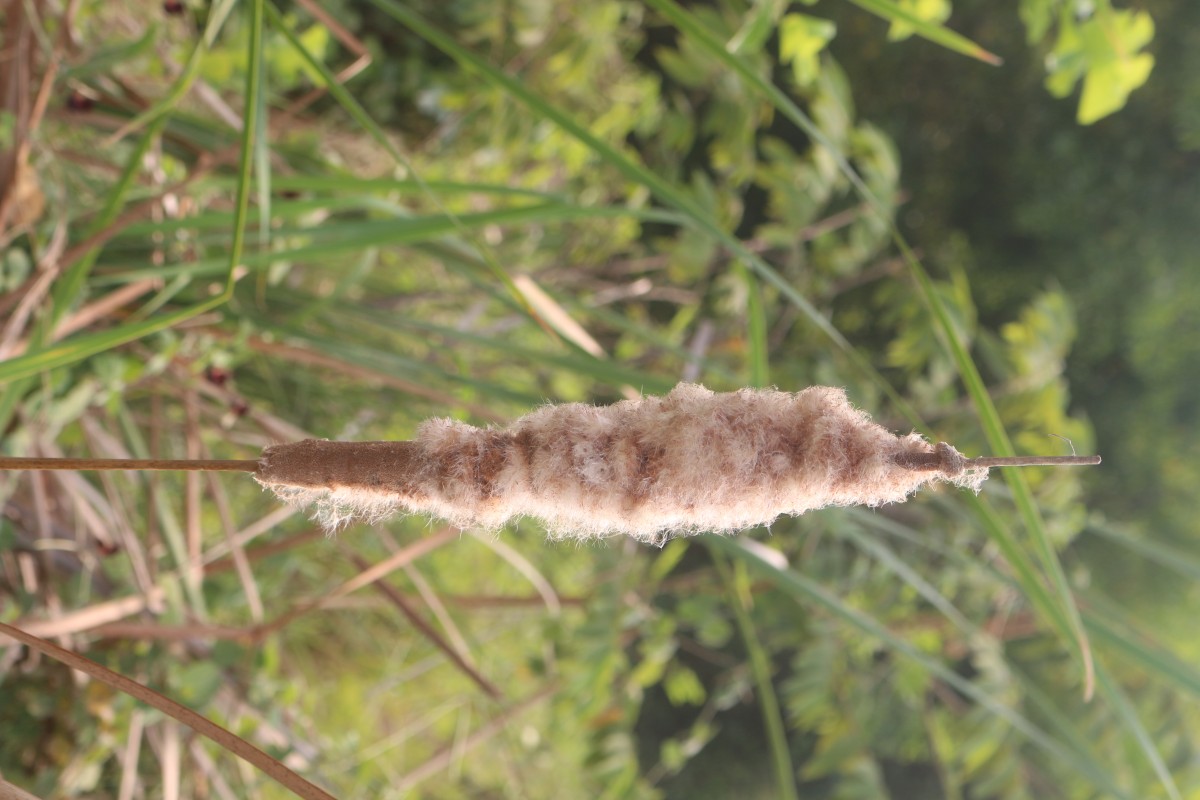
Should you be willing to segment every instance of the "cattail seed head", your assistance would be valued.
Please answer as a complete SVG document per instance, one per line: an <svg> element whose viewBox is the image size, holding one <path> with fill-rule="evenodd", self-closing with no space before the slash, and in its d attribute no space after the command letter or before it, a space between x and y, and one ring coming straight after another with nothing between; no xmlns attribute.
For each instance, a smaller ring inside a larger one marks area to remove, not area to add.
<svg viewBox="0 0 1200 800"><path fill-rule="evenodd" d="M462 527L497 528L511 519L528 516L542 520L552 537L592 538L622 533L659 545L672 535L739 530L822 507L899 502L928 482L942 480L977 490L988 472L965 468L966 460L947 444L932 445L917 434L896 437L851 406L841 388L813 387L797 393L748 389L719 395L698 385L681 384L665 397L645 397L604 407L575 404L543 406L503 429L482 429L444 418L424 422L411 442L343 443L313 440L267 448L255 478L285 501L317 505L317 518L331 530L356 517L375 521L398 511L433 515ZM905 459L923 459L924 467L904 466Z"/></svg>

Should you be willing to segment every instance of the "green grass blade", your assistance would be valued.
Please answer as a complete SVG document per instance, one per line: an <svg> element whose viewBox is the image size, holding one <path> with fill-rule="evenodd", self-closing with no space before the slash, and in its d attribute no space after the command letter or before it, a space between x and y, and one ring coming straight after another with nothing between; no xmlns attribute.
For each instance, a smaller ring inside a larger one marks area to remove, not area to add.
<svg viewBox="0 0 1200 800"><path fill-rule="evenodd" d="M392 142L378 125L337 79L323 62L316 58L290 28L274 4L268 4L268 10L274 23L310 67L318 73L325 88L346 111L402 166L440 210L447 214L453 222L458 218L446 209L437 196L424 181L406 157ZM537 320L537 316L506 270L498 262L481 240L469 233L468 229L462 227L459 232L472 244L495 278L500 281L526 314L532 319Z"/></svg>
<svg viewBox="0 0 1200 800"><path fill-rule="evenodd" d="M71 365L90 357L174 326L225 303L224 297L215 297L202 303L148 319L95 333L72 337L52 346L15 358L0 362L0 382L14 381L34 376L48 370Z"/></svg>
<svg viewBox="0 0 1200 800"><path fill-rule="evenodd" d="M689 34L712 57L729 68L765 97L783 114L827 150L863 199L888 226L894 240L915 277L926 303L934 314L946 345L959 369L995 455L1012 455L1012 448L976 367L957 335L940 297L884 207L838 149L784 92L765 79L741 59L728 52L723 43L691 14L671 0L646 0L681 30ZM1047 616L1071 642L1083 665L1086 685L1090 688L1094 668L1085 633L1063 572L1025 482L1017 471L1012 482L1014 496L1044 569L1050 575L1056 594L1048 596L1028 563L1027 557L1005 525L982 502L976 501L975 510L988 516L984 521L989 532L1001 545L1007 556L1018 560L1022 586L1043 615ZM918 419L909 418L918 428L925 429Z"/></svg>
<svg viewBox="0 0 1200 800"><path fill-rule="evenodd" d="M267 100L266 72L263 61L264 57L260 19L257 40L256 62L251 74L255 75L253 91L248 93L254 98L255 127L260 134L255 137L254 160L259 215L258 246L265 247L269 244L272 214L272 183L268 118L269 110Z"/></svg>
<svg viewBox="0 0 1200 800"><path fill-rule="evenodd" d="M676 187L593 134L568 114L546 101L519 81L486 62L395 0L370 0L377 6L454 59L463 67L501 88L532 111L553 122L564 131L588 147L604 161L634 182L647 188L665 204L682 212L690 221L690 226L719 242L763 279L773 286L844 353L848 358L884 392L900 411L915 424L920 421L911 407L879 373L812 304L760 257L722 227L697 203ZM648 0L656 8L661 6L662 0ZM812 123L807 126L820 135Z"/></svg>
<svg viewBox="0 0 1200 800"><path fill-rule="evenodd" d="M958 333L939 293L935 291L929 275L911 253L906 243L901 240L900 245L927 303L937 320L944 344L948 347L972 402L994 455L1011 457L1015 452L980 373ZM1032 496L1028 484L1020 470L1006 470L1005 477L1042 567L1050 578L1059 607L1065 617L1066 627L1062 632L1073 640L1075 652L1082 660L1085 677L1085 696L1091 696L1095 668L1089 644L1066 577ZM894 236L899 236L893 225Z"/></svg>
<svg viewBox="0 0 1200 800"><path fill-rule="evenodd" d="M607 385L627 384L641 387L651 393L665 393L674 386L672 379L633 369L618 362L596 357L577 349L549 352L519 344L507 338L498 338L405 318L399 318L392 314L365 308L355 309L355 320L346 320L346 324L363 323L375 326L381 332L386 333L401 329L417 332L424 342L432 338L469 345L483 352L492 352L521 363L536 363L585 376ZM279 326L271 328L280 335L307 342L309 346L351 362L383 369L399 369L398 375L414 369L432 370L430 366L418 367L406 359L403 365L383 368L382 364L395 364L396 354L359 345L337 344L328 341L328 337L315 336L307 330ZM541 402L542 398L530 396L522 398L526 404Z"/></svg>
<svg viewBox="0 0 1200 800"><path fill-rule="evenodd" d="M980 631L966 619L952 603L882 544L851 529L844 534L860 548L899 576L921 596L963 631L973 636ZM1123 722L1151 758L1151 765L1172 798L1178 798L1178 790L1150 737L1123 692L1102 668L1097 671L1105 696L1116 699L1115 707ZM1063 736L1073 744L1080 757L1090 759L1094 770L1103 771L1096 759L1090 755L1084 736L1059 714L1048 697L1039 692L1031 692L1031 699L1053 722ZM1139 653L1134 656L1148 667L1145 655ZM1171 668L1172 664L1165 662L1153 666ZM1180 675L1177 669L1171 669L1169 674ZM1030 688L1030 682L1026 682L1025 688Z"/></svg>
<svg viewBox="0 0 1200 800"><path fill-rule="evenodd" d="M942 25L930 22L917 16L910 11L891 0L849 0L854 4L890 22L902 22L911 27L917 35L953 51L995 66L1001 65L1003 60L967 38Z"/></svg>
<svg viewBox="0 0 1200 800"><path fill-rule="evenodd" d="M60 79L66 81L84 81L96 75L110 72L113 68L124 64L149 52L159 36L158 25L148 25L142 36L135 40L102 49L90 55L84 63L69 67L60 73Z"/></svg>
<svg viewBox="0 0 1200 800"><path fill-rule="evenodd" d="M41 370L23 371L19 365L8 379L4 377L5 367L14 363L36 358L59 321L64 318L82 292L100 251L100 247L93 247L80 256L56 282L52 290L49 312L41 323L34 328L29 348L24 356L0 362L0 384L4 385L0 398L0 427L7 427L12 414L20 400L30 388L26 380ZM123 207L138 172L141 168L143 156L161 131L162 125L156 124L142 136L128 158L113 188L108 192L105 204L97 218L86 229L85 238L100 231L115 220Z"/></svg>
<svg viewBox="0 0 1200 800"><path fill-rule="evenodd" d="M663 335L652 327L643 325L627 316L602 307L586 306L567 299L562 302L567 309L587 314L614 329L630 335L654 348L677 357L682 362L695 362L703 374L718 378L730 386L740 386L741 378L731 370L712 358L702 357L698 358L687 348Z"/></svg>
<svg viewBox="0 0 1200 800"><path fill-rule="evenodd" d="M367 247L430 244L456 233L461 226L476 227L491 225L541 224L621 216L636 216L641 219L675 221L677 216L652 210L631 210L620 207L590 207L555 204L539 204L454 216L444 214L360 221L327 222L318 228L282 229L276 232L276 239L302 235L309 241L286 249L248 252L240 260L240 265L251 270L266 268L271 262L323 258L340 254L355 254ZM223 257L157 267L141 267L111 272L94 280L95 285L121 284L143 278L188 275L195 277L218 274L228 268L229 260Z"/></svg>
<svg viewBox="0 0 1200 800"><path fill-rule="evenodd" d="M165 574L161 576L164 584L176 583L181 586L191 613L199 620L207 620L207 613L202 586L202 574L191 568L184 529L177 516L174 496L169 491L155 491L153 495L154 509L162 535L175 568L175 575ZM131 452L136 458L147 458L151 456L150 449L128 405L121 398L116 405L116 416Z"/></svg>
<svg viewBox="0 0 1200 800"><path fill-rule="evenodd" d="M1106 669L1098 665L1096 676L1099 687L1127 731L1133 735L1139 747L1150 762L1160 782L1172 800L1182 800L1182 795L1158 749L1125 692L1111 677Z"/></svg>
<svg viewBox="0 0 1200 800"><path fill-rule="evenodd" d="M746 284L747 296L747 325L749 336L748 359L750 367L750 385L757 387L764 387L770 384L768 329L761 286L747 269L741 266L738 270L742 279Z"/></svg>
<svg viewBox="0 0 1200 800"><path fill-rule="evenodd" d="M746 607L749 594L749 581L745 563L737 560L731 569L728 557L722 553L711 551L714 565L721 578L750 662L771 754L779 797L788 800L799 800L796 783L796 771L792 762L782 714L774 688L770 659L759 638Z"/></svg>
<svg viewBox="0 0 1200 800"><path fill-rule="evenodd" d="M1084 610L1084 622L1099 643L1106 644L1115 652L1145 669L1147 674L1154 675L1174 689L1185 691L1200 699L1200 669L1180 658L1146 633L1143 624L1128 618L1122 610L1100 597L1088 596L1086 600L1089 607Z"/></svg>
<svg viewBox="0 0 1200 800"><path fill-rule="evenodd" d="M250 29L248 35L248 72L246 80L243 113L243 124L232 235L228 263L228 274L223 295L224 300L232 297L236 272L244 247L256 146L259 137L266 138L266 130L259 131L260 114L258 109L266 103L261 96L263 91L263 59L264 0L249 0L250 14Z"/></svg>
<svg viewBox="0 0 1200 800"><path fill-rule="evenodd" d="M119 132L122 136L165 119L187 93L198 76L204 56L215 41L237 0L217 0L210 8L208 18L203 36L194 46L183 69L164 97L158 102L122 126Z"/></svg>
<svg viewBox="0 0 1200 800"><path fill-rule="evenodd" d="M978 687L901 637L892 633L874 619L846 604L819 584L795 570L778 568L744 545L740 539L717 536L705 536L704 541L707 546L745 563L747 567L770 581L801 604L815 603L858 630L915 661L935 676L1005 721L1035 744L1074 769L1114 797L1129 798L1129 794L1119 789L1105 771L1098 769L1091 760L1084 757L1045 732L1020 713L1000 702Z"/></svg>
<svg viewBox="0 0 1200 800"><path fill-rule="evenodd" d="M911 586L935 608L954 624L961 631L971 636L979 635L979 629L962 615L955 605L910 567L888 547L873 536L868 535L849 525L835 530L835 534L849 540L860 550L870 555Z"/></svg>
<svg viewBox="0 0 1200 800"><path fill-rule="evenodd" d="M145 156L165 125L165 120L160 120L147 129L133 148L114 186L108 191L105 204L97 217L85 230L84 239L100 232L115 221L124 207L138 174L142 170ZM47 333L54 328L70 309L82 292L101 250L99 245L86 251L67 270L54 286L51 316L43 330ZM45 338L34 338L39 345Z"/></svg>
<svg viewBox="0 0 1200 800"><path fill-rule="evenodd" d="M271 178L274 189L331 193L346 193L367 194L393 192L412 193L423 192L427 189L440 194L452 193L485 194L500 196L523 197L548 201L569 202L569 198L563 193L498 184L445 180L423 180L419 182L412 179L379 177L375 178L365 178L349 174L308 174L276 175ZM234 181L220 175L197 181L196 186L225 187L235 185Z"/></svg>
<svg viewBox="0 0 1200 800"><path fill-rule="evenodd" d="M232 295L238 266L244 244L255 139L257 128L254 111L261 88L261 62L262 40L262 0L251 0L250 73L247 83L245 119L238 173L239 179L233 226L233 235L224 288L219 295L189 307L147 319L134 321L106 331L74 337L47 348L34 349L22 356L0 362L0 384L31 377L48 370L66 366L170 327L225 304ZM56 309L81 287L99 251L87 253L69 272L55 299ZM116 215L125 191L113 192L100 220L107 224ZM132 179L133 166L141 161L136 148L118 186L126 190ZM157 117L142 139L144 149L165 121L165 117ZM20 387L9 386L6 394Z"/></svg>
<svg viewBox="0 0 1200 800"><path fill-rule="evenodd" d="M1099 522L1089 522L1085 532L1099 535L1124 547L1144 558L1186 577L1200 582L1200 558L1184 550L1145 538L1138 537L1113 525Z"/></svg>

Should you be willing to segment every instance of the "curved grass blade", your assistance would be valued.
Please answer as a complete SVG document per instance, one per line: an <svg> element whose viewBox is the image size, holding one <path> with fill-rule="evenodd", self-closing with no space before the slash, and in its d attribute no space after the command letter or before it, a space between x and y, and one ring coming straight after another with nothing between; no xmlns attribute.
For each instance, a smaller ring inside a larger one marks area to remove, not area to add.
<svg viewBox="0 0 1200 800"><path fill-rule="evenodd" d="M1083 622L1098 643L1106 643L1115 651L1146 669L1148 674L1168 683L1172 688L1184 690L1200 698L1200 671L1148 636L1135 621L1126 618L1124 611L1105 598L1088 595L1082 613ZM990 562L973 560L957 551L933 547L925 536L900 523L878 514L870 514L860 509L849 509L844 512L861 523L901 539L915 546L933 549L960 566L971 566L985 571L1000 584L1013 588L1019 588L1017 581L998 570ZM1032 698L1039 706L1052 706L1039 690L1030 693ZM1013 670L1029 687L1034 684ZM1071 728L1071 739L1079 735Z"/></svg>
<svg viewBox="0 0 1200 800"><path fill-rule="evenodd" d="M356 315L388 332L401 328L420 332L422 340L429 340L430 333L451 342L461 342L484 351L494 351L520 363L539 363L554 364L568 371L588 376L603 383L611 385L629 384L641 387L649 393L666 393L674 386L674 379L625 366L620 362L601 358L574 347L566 353L547 352L523 345L506 338L499 338L415 319L397 320L394 316L369 309L356 309Z"/></svg>
<svg viewBox="0 0 1200 800"><path fill-rule="evenodd" d="M779 702L774 689L769 658L759 638L746 607L749 594L749 582L745 563L741 560L734 562L732 569L727 556L722 553L710 551L715 566L725 587L728 601L734 613L736 623L747 650L771 754L779 797L788 800L799 800L796 784L796 771L793 765Z"/></svg>
<svg viewBox="0 0 1200 800"><path fill-rule="evenodd" d="M303 235L309 242L285 249L247 253L239 260L238 265L251 270L260 269L276 261L324 258L341 253L357 252L366 247L429 244L454 234L461 226L472 227L558 222L600 218L633 216L647 220L678 222L678 217L668 212L601 206L592 207L547 203L452 216L443 214L360 221L327 222L318 228L282 229L276 232L276 239ZM119 284L150 277L164 278L179 275L202 276L218 274L228 266L228 259L221 257L165 266L115 271L94 280L95 285Z"/></svg>
<svg viewBox="0 0 1200 800"><path fill-rule="evenodd" d="M83 253L56 282L52 289L50 307L44 319L31 333L31 345L23 356L0 362L0 383L5 383L0 398L0 428L6 427L17 404L29 389L27 379L37 374L41 369L14 372L8 378L4 378L4 368L10 364L36 358L57 325L64 318L82 290L100 252L99 245ZM156 124L147 131L134 147L96 220L86 229L85 238L100 231L115 220L123 207L146 152L162 129L162 124Z"/></svg>
<svg viewBox="0 0 1200 800"><path fill-rule="evenodd" d="M567 300L563 303L572 310L588 314L614 329L624 332L657 349L675 356L683 363L695 363L703 374L719 378L730 386L740 385L741 378L732 371L712 358L703 357L698 358L688 349L662 335L653 328L644 326L627 316L602 307L588 306Z"/></svg>
<svg viewBox="0 0 1200 800"><path fill-rule="evenodd" d="M194 46L183 69L164 97L157 103L128 122L108 138L107 145L109 146L134 131L164 119L188 92L199 74L203 58L216 39L233 8L236 4L236 0L219 0L210 7L208 20L201 38Z"/></svg>
<svg viewBox="0 0 1200 800"><path fill-rule="evenodd" d="M334 800L333 796L311 783L247 741L187 707L144 685L78 654L4 623L0 623L0 633L99 681L158 710L211 740L226 750L253 765L298 796L307 800Z"/></svg>
<svg viewBox="0 0 1200 800"><path fill-rule="evenodd" d="M322 174L318 175L297 174L273 176L273 187L283 190L344 192L421 192L427 189L440 193L475 193L502 196L525 197L547 201L568 202L569 198L564 193L500 184L431 179L418 182L412 179L396 178L364 178L353 175ZM221 185L223 179L218 176L206 180L205 184Z"/></svg>
<svg viewBox="0 0 1200 800"><path fill-rule="evenodd" d="M749 337L748 359L750 367L749 384L756 387L766 387L770 382L768 335L768 327L762 295L761 286L747 269L739 264L738 272L746 284L747 296L747 325Z"/></svg>
<svg viewBox="0 0 1200 800"><path fill-rule="evenodd" d="M1183 797L1157 747L1141 720L1125 692L1111 677L1105 669L1099 667L1096 672L1096 678L1102 692L1127 730L1134 736L1141 750L1149 760L1160 782L1172 800L1182 800Z"/></svg>
<svg viewBox="0 0 1200 800"><path fill-rule="evenodd" d="M505 91L532 111L553 122L565 132L575 138L632 181L647 188L665 204L683 213L694 227L720 243L758 275L776 288L845 354L847 358L877 385L900 411L916 425L920 421L911 407L825 316L757 254L724 229L696 202L670 183L599 138L564 111L546 101L519 81L499 70L459 44L410 9L394 0L370 0L374 4L454 59L466 69L477 74ZM660 0L650 0L658 8Z"/></svg>
<svg viewBox="0 0 1200 800"><path fill-rule="evenodd" d="M1045 732L1020 713L998 701L975 685L862 612L849 606L810 578L793 570L778 568L749 549L738 539L719 536L706 536L703 541L709 548L726 554L745 563L747 567L774 583L778 588L802 603L814 602L860 631L880 641L891 649L912 659L936 677L1008 723L1017 731L1051 755L1069 765L1092 782L1110 792L1111 796L1132 799L1130 795L1114 785L1109 775L1092 762Z"/></svg>
<svg viewBox="0 0 1200 800"><path fill-rule="evenodd" d="M969 636L977 636L981 634L980 629L964 617L957 607L885 545L874 537L866 535L851 525L835 531L835 535L849 540L860 550L868 554L911 586L935 608L954 624L961 631Z"/></svg>
<svg viewBox="0 0 1200 800"><path fill-rule="evenodd" d="M1137 537L1113 525L1091 521L1085 530L1089 533L1097 534L1118 544L1159 565L1191 579L1200 581L1200 560L1194 555L1178 548L1148 539Z"/></svg>
<svg viewBox="0 0 1200 800"><path fill-rule="evenodd" d="M243 128L238 170L238 182L233 221L233 233L228 262L228 274L222 298L226 300L232 297L237 266L240 261L245 241L253 167L256 160L256 147L260 137L265 141L266 131L260 131L258 125L262 119L259 113L260 107L266 107L263 95L263 58L264 0L249 0L250 10L250 29L248 37L248 70L243 111Z"/></svg>
<svg viewBox="0 0 1200 800"><path fill-rule="evenodd" d="M337 79L323 62L316 58L287 24L274 4L267 3L267 8L273 22L303 59L319 75L324 87L351 116L358 123L368 132L417 183L438 208L457 224L457 217L445 208L440 200L424 181L406 157L395 146L378 125ZM516 286L508 272L502 267L481 240L470 233L467 228L459 226L459 232L474 245L475 250L496 279L500 281L530 319L535 320L551 337L558 337L539 317Z"/></svg>
<svg viewBox="0 0 1200 800"><path fill-rule="evenodd" d="M981 636L982 632L964 617L950 601L914 571L883 544L850 528L843 535L900 577L970 637ZM1051 720L1064 738L1072 744L1080 759L1089 762L1095 775L1108 774L1090 753L1085 737L1060 714L1048 697L1022 676L1017 676L1023 680L1023 689L1034 688L1029 697ZM1135 714L1129 718L1132 709L1119 686L1112 682L1102 667L1098 672L1099 678L1107 683L1106 693L1110 692L1124 702L1124 714L1118 705L1118 714L1149 751L1157 755L1157 750ZM1161 758L1151 761L1158 776L1173 798L1178 796L1174 783ZM1119 791L1111 780L1105 788L1111 793ZM998 573L994 573L1003 583L1010 583Z"/></svg>
<svg viewBox="0 0 1200 800"><path fill-rule="evenodd" d="M1125 618L1123 613L1104 600L1089 596L1085 602L1095 609L1084 611L1084 621L1098 642L1105 643L1129 660L1138 664L1170 685L1173 689L1185 691L1200 699L1200 670L1180 658L1168 649L1148 636L1135 621Z"/></svg>
<svg viewBox="0 0 1200 800"><path fill-rule="evenodd" d="M195 305L159 316L127 323L110 330L71 338L50 348L34 349L24 355L0 363L0 382L15 381L36 375L44 371L68 365L170 327L225 304L232 297L239 263L244 245L254 148L257 132L257 116L254 111L260 101L263 34L262 0L251 0L251 28L248 45L250 70L247 80L246 103L238 173L238 186L230 251L226 264L226 279L221 293ZM101 220L114 218L140 161L139 150L144 152L166 118L156 117L128 164L116 191L111 195ZM69 271L62 286L56 287L55 308L65 308L72 294L80 289L98 254L98 249L89 252ZM10 386L5 395L15 390Z"/></svg>
<svg viewBox="0 0 1200 800"><path fill-rule="evenodd" d="M72 337L52 346L11 359L0 362L0 382L15 381L35 376L45 371L74 364L87 358L169 328L224 304L226 298L222 295L192 306L142 321L125 324L109 330Z"/></svg>
<svg viewBox="0 0 1200 800"><path fill-rule="evenodd" d="M1006 456L1014 454L1006 433L975 365L958 337L940 297L933 289L931 281L884 207L838 149L784 92L761 76L741 59L728 52L720 40L691 14L671 0L646 0L680 30L690 35L711 56L728 67L771 102L774 107L830 153L840 169L863 199L887 226L906 263L916 278L923 297L935 316L944 344L950 352L962 377L995 455ZM1021 574L1021 584L1040 612L1047 616L1070 641L1083 666L1085 678L1085 692L1089 697L1094 679L1094 666L1086 635L1063 572L1025 482L1018 471L1008 471L1014 496L1044 569L1050 575L1057 598L1045 592L1024 552L996 514L978 498L971 499L989 531ZM914 424L928 434L926 427L914 419Z"/></svg>

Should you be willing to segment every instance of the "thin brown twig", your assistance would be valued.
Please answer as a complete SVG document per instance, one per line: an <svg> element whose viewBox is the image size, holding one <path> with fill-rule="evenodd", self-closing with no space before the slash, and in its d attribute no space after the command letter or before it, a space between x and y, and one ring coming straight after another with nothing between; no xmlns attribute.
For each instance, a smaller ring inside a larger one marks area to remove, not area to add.
<svg viewBox="0 0 1200 800"><path fill-rule="evenodd" d="M444 653L446 657L491 698L498 700L502 698L502 694L498 688L489 681L435 630L432 625L421 616L405 597L386 581L380 580L373 587L384 594L392 604L396 606L409 622L436 647ZM366 571L371 565L359 555L351 553L350 557L361 570Z"/></svg>
<svg viewBox="0 0 1200 800"><path fill-rule="evenodd" d="M39 800L38 797L0 778L0 800Z"/></svg>
<svg viewBox="0 0 1200 800"><path fill-rule="evenodd" d="M1038 466L1088 466L1097 465L1102 462L1101 455L1091 456L1026 456L1004 457L982 457L963 459L962 464L964 470ZM937 471L944 468L945 462L941 452L931 453L904 453L896 458L897 464L911 469Z"/></svg>
<svg viewBox="0 0 1200 800"><path fill-rule="evenodd" d="M298 604L271 621L255 627L254 634L256 640L260 641L270 634L285 627L297 618L312 611L319 609L332 600L352 593L363 587L374 583L408 563L432 551L460 535L458 531L451 528L447 528L437 533L413 543L384 560L373 565L316 599Z"/></svg>

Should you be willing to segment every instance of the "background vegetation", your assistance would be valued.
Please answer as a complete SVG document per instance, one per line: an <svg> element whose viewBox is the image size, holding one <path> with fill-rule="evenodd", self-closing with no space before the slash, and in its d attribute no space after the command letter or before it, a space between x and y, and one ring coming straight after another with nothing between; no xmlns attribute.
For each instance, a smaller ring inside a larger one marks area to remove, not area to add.
<svg viewBox="0 0 1200 800"><path fill-rule="evenodd" d="M971 454L1062 451L1058 435L1107 458L1102 469L993 476L980 497L936 491L897 507L816 512L732 539L698 537L655 550L616 539L596 546L547 545L534 524L488 536L410 518L328 539L242 476L15 474L0 475L0 619L74 649L205 714L339 797L1188 797L1198 795L1195 487L1197 480L1196 242L1200 7L1170 0L1023 0L1016 10L973 0L863 0L790 5L772 0L535 2L47 2L4 3L0 63L0 448L3 454L254 458L263 445L297 438L404 439L429 415L501 423L544 401L606 402L696 379L711 387L836 385L894 430L920 429ZM10 646L0 663L0 777L43 797L284 797L285 789L170 718L32 651Z"/></svg>

